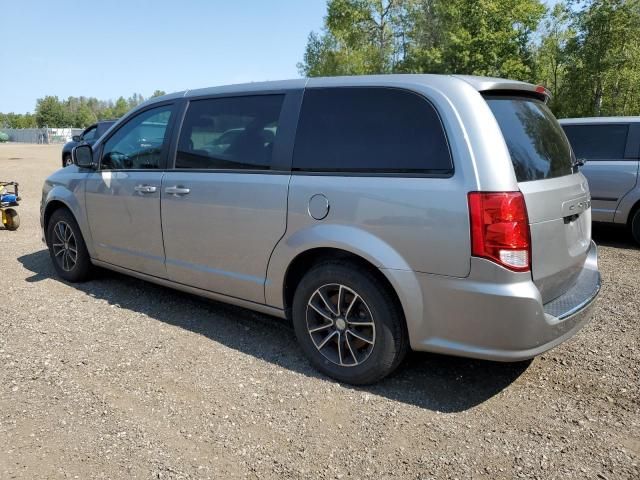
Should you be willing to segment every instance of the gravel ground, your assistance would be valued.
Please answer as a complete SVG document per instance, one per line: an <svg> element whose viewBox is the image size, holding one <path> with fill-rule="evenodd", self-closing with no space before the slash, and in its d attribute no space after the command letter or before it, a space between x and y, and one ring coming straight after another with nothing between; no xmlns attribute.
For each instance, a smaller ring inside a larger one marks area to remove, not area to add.
<svg viewBox="0 0 640 480"><path fill-rule="evenodd" d="M0 286L3 293L0 322L0 478L392 478L630 478L640 479L640 314L640 250L633 246L623 230L596 229L604 287L592 322L572 340L528 363L504 364L414 353L395 375L375 386L355 388L330 381L310 368L296 344L291 326L284 321L201 299L113 273L101 272L96 279L81 285L67 285L56 278L40 237L38 214L42 180L59 166L60 146L0 145L0 178L22 183L21 227L17 232L0 231Z"/></svg>

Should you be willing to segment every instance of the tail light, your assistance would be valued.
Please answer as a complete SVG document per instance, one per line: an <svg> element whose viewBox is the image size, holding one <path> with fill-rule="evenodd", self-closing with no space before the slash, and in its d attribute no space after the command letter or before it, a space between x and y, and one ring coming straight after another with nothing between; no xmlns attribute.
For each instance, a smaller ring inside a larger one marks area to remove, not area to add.
<svg viewBox="0 0 640 480"><path fill-rule="evenodd" d="M514 271L527 271L531 270L530 246L530 234L528 218L524 198L521 192L471 192L468 196L471 230L472 255L488 259L504 267Z"/></svg>

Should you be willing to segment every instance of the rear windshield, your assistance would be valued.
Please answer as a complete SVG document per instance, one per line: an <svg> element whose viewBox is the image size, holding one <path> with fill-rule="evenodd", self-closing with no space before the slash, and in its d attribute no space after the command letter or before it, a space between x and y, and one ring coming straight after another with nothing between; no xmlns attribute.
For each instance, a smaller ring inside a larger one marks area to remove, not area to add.
<svg viewBox="0 0 640 480"><path fill-rule="evenodd" d="M485 98L495 117L500 127L508 148L514 168L517 180L521 182L552 178L568 175L573 172L573 155L568 141L561 127L555 117L543 102L532 98L524 97L500 96L486 96Z"/></svg>

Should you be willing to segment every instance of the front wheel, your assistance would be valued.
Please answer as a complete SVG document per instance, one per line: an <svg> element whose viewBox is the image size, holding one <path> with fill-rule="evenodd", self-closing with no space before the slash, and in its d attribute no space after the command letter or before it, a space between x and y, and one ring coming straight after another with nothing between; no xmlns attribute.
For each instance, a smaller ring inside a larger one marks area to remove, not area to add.
<svg viewBox="0 0 640 480"><path fill-rule="evenodd" d="M631 220L630 226L631 228L631 232L632 236L636 243L640 244L640 209L638 209L634 214L634 215Z"/></svg>
<svg viewBox="0 0 640 480"><path fill-rule="evenodd" d="M47 243L52 261L59 276L70 282L80 282L86 280L89 276L91 268L91 261L85 243L78 225L73 216L67 209L58 209L52 215L47 225Z"/></svg>
<svg viewBox="0 0 640 480"><path fill-rule="evenodd" d="M315 367L327 375L342 382L359 385L374 383L391 373L401 362L408 350L408 338L402 312L388 289L370 272L353 263L340 261L331 261L314 266L303 278L295 291L292 312L294 328L299 342L304 352Z"/></svg>

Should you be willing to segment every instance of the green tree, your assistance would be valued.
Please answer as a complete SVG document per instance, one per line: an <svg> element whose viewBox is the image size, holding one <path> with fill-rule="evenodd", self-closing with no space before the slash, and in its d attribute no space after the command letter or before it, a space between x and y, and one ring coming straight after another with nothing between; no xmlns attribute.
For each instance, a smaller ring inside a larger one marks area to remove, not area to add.
<svg viewBox="0 0 640 480"><path fill-rule="evenodd" d="M566 74L571 62L571 57L567 51L568 44L576 35L571 25L572 19L572 12L565 2L560 2L550 9L545 18L540 33L541 38L537 49L535 58L537 67L537 82L547 87L552 95L550 106L559 117L570 107L566 102L567 93L570 86L566 81Z"/></svg>
<svg viewBox="0 0 640 480"><path fill-rule="evenodd" d="M122 96L117 99L115 104L113 108L113 115L118 118L124 116L129 110L129 106L127 102L124 97L123 98Z"/></svg>
<svg viewBox="0 0 640 480"><path fill-rule="evenodd" d="M138 93L134 93L131 97L129 97L127 101L129 109L131 109L137 106L142 103L145 99L142 95Z"/></svg>
<svg viewBox="0 0 640 480"><path fill-rule="evenodd" d="M511 77L530 81L535 75L534 45L532 37L545 13L545 7L540 0L329 0L323 33L310 33L302 62L298 66L301 73L307 76L400 72L460 73Z"/></svg>
<svg viewBox="0 0 640 480"><path fill-rule="evenodd" d="M37 100L36 109L36 122L39 127L49 126L47 127L62 127L65 123L65 110L62 105L57 96L45 96L45 97Z"/></svg>
<svg viewBox="0 0 640 480"><path fill-rule="evenodd" d="M86 103L80 105L75 113L73 124L75 126L84 128L96 122L97 120L97 116L90 108Z"/></svg>
<svg viewBox="0 0 640 480"><path fill-rule="evenodd" d="M403 52L402 34L409 0L329 0L323 33L310 32L302 63L297 64L299 71L307 76L379 73L388 73L396 70L402 60Z"/></svg>
<svg viewBox="0 0 640 480"><path fill-rule="evenodd" d="M37 126L62 127L68 126L85 127L99 120L112 119L117 118L125 114L130 110L144 101L144 97L140 93L135 93L127 99L120 97L115 103L111 100L100 100L94 97L77 97L71 96L64 100L60 100L54 96L47 96L37 101L35 114L0 113L0 127L11 128L33 128ZM164 95L164 91L156 90L154 96Z"/></svg>
<svg viewBox="0 0 640 480"><path fill-rule="evenodd" d="M578 116L601 115L628 115L640 113L640 0L592 0L587 2L574 2L574 7L578 7L574 16L573 27L576 33L567 46L566 52L570 59L566 75L566 82L571 88L565 93L566 101L571 107L566 109L569 114Z"/></svg>
<svg viewBox="0 0 640 480"><path fill-rule="evenodd" d="M166 94L166 92L162 90L155 90L152 95L151 97L153 98L154 97L162 96Z"/></svg>
<svg viewBox="0 0 640 480"><path fill-rule="evenodd" d="M458 73L505 77L524 80L533 80L535 65L532 37L545 13L545 8L541 0L452 0L434 1L419 2L419 12L427 10L433 17L427 20L417 20L416 24L428 29L435 27L440 31L431 35L426 44L421 43L425 38L425 33L416 29L415 40L409 60L413 71L441 73Z"/></svg>

